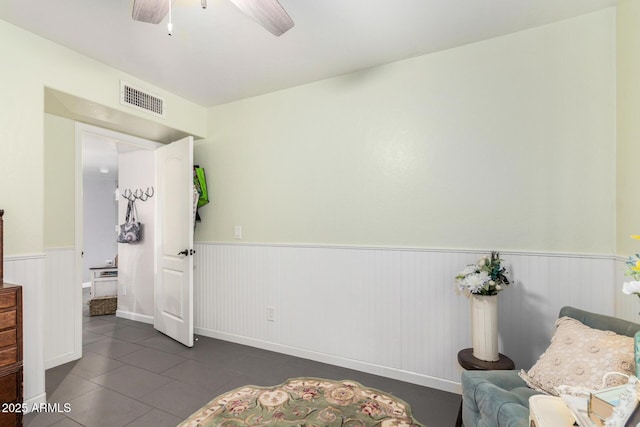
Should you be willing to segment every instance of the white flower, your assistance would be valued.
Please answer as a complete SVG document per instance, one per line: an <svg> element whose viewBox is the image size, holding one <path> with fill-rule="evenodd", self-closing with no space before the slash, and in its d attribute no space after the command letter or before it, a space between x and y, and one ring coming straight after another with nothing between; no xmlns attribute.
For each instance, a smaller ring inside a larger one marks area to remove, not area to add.
<svg viewBox="0 0 640 427"><path fill-rule="evenodd" d="M466 276L470 274L477 273L478 271L478 269L476 265L467 265L459 274L459 276Z"/></svg>
<svg viewBox="0 0 640 427"><path fill-rule="evenodd" d="M630 295L636 293L640 293L640 281L631 281L629 282L624 282L623 285L622 292L628 295Z"/></svg>
<svg viewBox="0 0 640 427"><path fill-rule="evenodd" d="M483 271L475 274L469 274L466 278L462 280L462 286L467 289L472 293L476 293L488 282L489 278L488 273Z"/></svg>
<svg viewBox="0 0 640 427"><path fill-rule="evenodd" d="M497 252L492 252L491 257L487 256L480 257L476 263L468 265L454 277L456 282L458 291L468 296L471 294L482 295L495 295L509 284L509 280L505 277L506 273L506 269L500 265L502 261Z"/></svg>

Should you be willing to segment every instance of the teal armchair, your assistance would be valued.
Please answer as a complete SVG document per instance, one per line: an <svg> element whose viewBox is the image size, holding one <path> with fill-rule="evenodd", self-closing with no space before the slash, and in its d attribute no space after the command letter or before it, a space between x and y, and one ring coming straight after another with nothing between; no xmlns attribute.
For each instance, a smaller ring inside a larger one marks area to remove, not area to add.
<svg viewBox="0 0 640 427"><path fill-rule="evenodd" d="M529 397L540 393L528 387L526 383L518 375L518 370L509 371L466 371L462 373L462 419L464 427L528 427L529 411ZM567 316L573 318L594 329L609 330L621 335L632 336L640 329L640 325L614 317L593 313L571 307L565 307L560 310L559 317Z"/></svg>

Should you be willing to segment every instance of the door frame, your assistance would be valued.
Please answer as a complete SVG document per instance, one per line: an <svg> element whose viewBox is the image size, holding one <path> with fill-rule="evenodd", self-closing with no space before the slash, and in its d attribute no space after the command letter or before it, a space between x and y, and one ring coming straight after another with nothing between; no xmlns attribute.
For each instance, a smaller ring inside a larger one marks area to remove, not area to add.
<svg viewBox="0 0 640 427"><path fill-rule="evenodd" d="M74 214L75 218L74 265L74 308L75 312L74 321L74 350L66 362L82 358L82 304L83 260L82 256L84 239L83 238L83 176L82 143L85 134L92 134L111 139L119 143L124 143L144 150L154 150L163 145L162 143L83 123L75 122L75 205Z"/></svg>

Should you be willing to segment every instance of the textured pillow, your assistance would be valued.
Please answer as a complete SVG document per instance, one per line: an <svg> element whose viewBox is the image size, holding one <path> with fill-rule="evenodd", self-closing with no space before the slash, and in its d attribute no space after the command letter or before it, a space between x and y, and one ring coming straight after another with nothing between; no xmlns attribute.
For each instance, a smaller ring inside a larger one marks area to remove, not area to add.
<svg viewBox="0 0 640 427"><path fill-rule="evenodd" d="M556 321L556 330L549 346L536 363L528 372L521 370L518 375L533 389L547 393L557 395L556 387L562 385L592 389L598 389L602 388L603 375L609 372L619 372L629 375L634 375L635 364L634 359L634 339L630 337L619 335L611 331L604 331L590 328L577 320L569 317L562 317ZM615 374L607 379L606 387L627 383L625 378Z"/></svg>

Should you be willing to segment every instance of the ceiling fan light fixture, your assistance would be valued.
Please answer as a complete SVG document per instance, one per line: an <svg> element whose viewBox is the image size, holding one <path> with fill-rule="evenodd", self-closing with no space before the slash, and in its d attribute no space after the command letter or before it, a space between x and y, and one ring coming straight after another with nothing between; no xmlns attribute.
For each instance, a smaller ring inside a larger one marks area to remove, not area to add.
<svg viewBox="0 0 640 427"><path fill-rule="evenodd" d="M295 25L292 19L281 5L278 0L230 0L233 4L271 33L276 36L280 36L289 30Z"/></svg>
<svg viewBox="0 0 640 427"><path fill-rule="evenodd" d="M160 23L166 15L168 10L168 5L166 1L160 0L134 0L132 12L132 16L134 20L155 24Z"/></svg>
<svg viewBox="0 0 640 427"><path fill-rule="evenodd" d="M168 26L167 24L168 35L171 36L172 34L173 29L172 20L172 15L171 0L168 0L169 6L169 11L168 13L169 17Z"/></svg>
<svg viewBox="0 0 640 427"><path fill-rule="evenodd" d="M280 36L289 30L295 25L292 19L280 4L278 0L230 0L233 4L267 30L276 36ZM171 0L134 0L132 16L134 20L157 24L161 22L168 12L169 16L168 33L172 36L171 5ZM199 0L203 9L207 8L207 0Z"/></svg>

